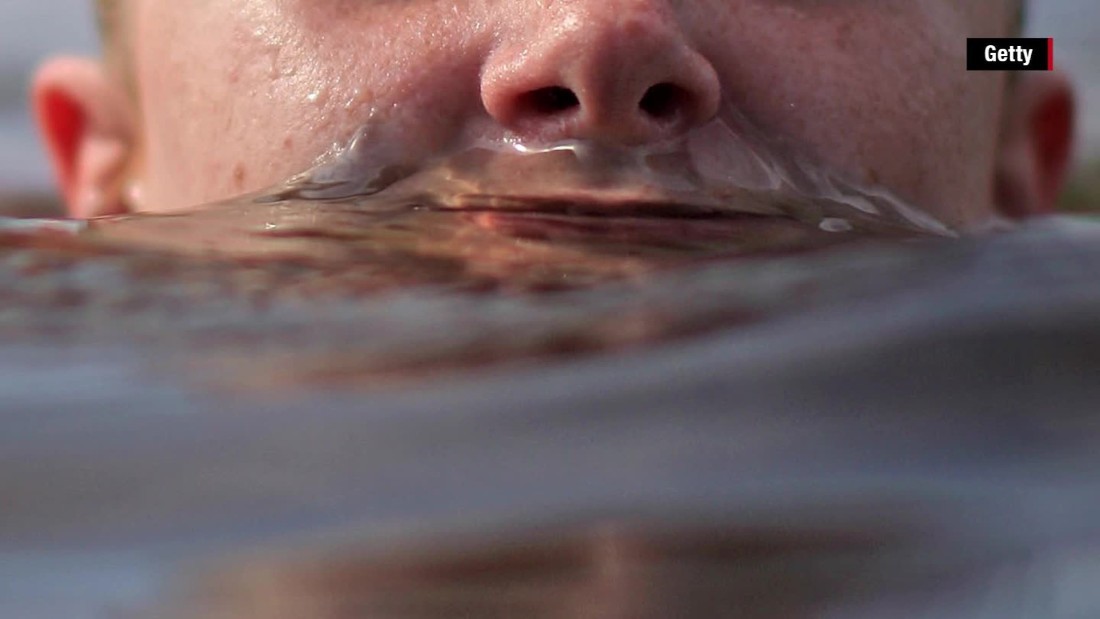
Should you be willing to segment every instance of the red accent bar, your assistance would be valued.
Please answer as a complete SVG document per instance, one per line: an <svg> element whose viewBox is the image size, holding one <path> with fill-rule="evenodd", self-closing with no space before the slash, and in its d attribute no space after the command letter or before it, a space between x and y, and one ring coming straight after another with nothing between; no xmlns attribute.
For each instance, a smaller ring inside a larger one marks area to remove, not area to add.
<svg viewBox="0 0 1100 619"><path fill-rule="evenodd" d="M1047 70L1050 71L1054 70L1054 38L1047 38L1048 48L1048 65Z"/></svg>

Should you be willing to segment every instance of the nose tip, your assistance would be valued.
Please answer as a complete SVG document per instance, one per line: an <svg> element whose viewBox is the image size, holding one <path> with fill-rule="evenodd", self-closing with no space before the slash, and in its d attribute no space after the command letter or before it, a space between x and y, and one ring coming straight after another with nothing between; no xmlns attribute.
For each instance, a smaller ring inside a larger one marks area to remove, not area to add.
<svg viewBox="0 0 1100 619"><path fill-rule="evenodd" d="M675 136L713 117L719 105L720 87L716 72L710 62L693 49L673 19L640 11L634 16L615 15L606 19L571 16L571 23L584 25L571 28L547 28L534 48L499 48L488 60L482 78L481 91L483 106L497 122L523 137L546 139L587 138L626 144L644 143Z"/></svg>

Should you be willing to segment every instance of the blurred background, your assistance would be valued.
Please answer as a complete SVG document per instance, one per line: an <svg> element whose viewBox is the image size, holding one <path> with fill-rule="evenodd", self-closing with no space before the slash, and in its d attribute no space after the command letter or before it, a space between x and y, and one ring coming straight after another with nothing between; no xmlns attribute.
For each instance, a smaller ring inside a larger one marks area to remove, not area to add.
<svg viewBox="0 0 1100 619"><path fill-rule="evenodd" d="M60 52L95 53L97 47L90 0L0 0L0 194L14 195L40 193L52 186L43 153L37 142L25 102L27 84L36 64L47 55ZM1032 13L1029 28L1031 36L1053 36L1056 40L1056 64L1075 78L1081 88L1082 115L1077 175L1065 198L1068 208L1100 208L1100 0L1032 0Z"/></svg>

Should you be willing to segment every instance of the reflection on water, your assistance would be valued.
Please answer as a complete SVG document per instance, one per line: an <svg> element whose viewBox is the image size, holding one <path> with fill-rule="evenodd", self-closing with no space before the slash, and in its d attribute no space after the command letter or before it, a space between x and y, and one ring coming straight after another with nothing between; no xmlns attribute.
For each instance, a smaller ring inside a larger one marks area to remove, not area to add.
<svg viewBox="0 0 1100 619"><path fill-rule="evenodd" d="M860 531L811 531L704 529L605 523L570 529L546 529L525 535L498 535L490 540L453 540L372 553L318 544L308 550L272 549L207 568L173 593L176 601L153 612L174 619L392 618L397 619L521 617L657 619L666 617L776 619L800 619L861 610L886 600L926 598L934 590L945 611L993 560L1017 560L1021 557L971 554L937 555L940 551L921 547L921 536L914 531L883 530L884 523L867 523ZM1005 596L1004 602L1027 602L1006 592L992 591L992 597ZM1001 601L987 600L985 606L992 611Z"/></svg>
<svg viewBox="0 0 1100 619"><path fill-rule="evenodd" d="M813 267L836 260L807 253L803 236L776 234L769 243L772 259L720 260L721 255L736 255L711 238L723 226L709 222L644 222L615 231L627 239L590 252L581 244L523 239L466 222L464 214L419 212L404 218L417 229L370 228L335 237L316 233L251 237L235 228L206 227L202 215L140 219L134 228L123 222L100 223L117 229L72 235L65 223L32 235L9 231L0 250L0 291L8 302L0 316L0 333L11 341L47 339L71 343L128 343L151 347L164 362L176 360L223 386L282 386L333 381L365 385L442 370L469 369L490 364L611 351L739 324L817 303L859 287L879 288L894 284L872 274L913 258L906 252L886 251L865 265L851 265L825 278ZM600 224L571 221L564 231L570 236L598 232ZM161 237L186 252L133 248ZM314 220L362 217L339 205ZM655 228L651 235L680 242L642 244L637 239ZM239 213L209 211L209 216L237 223ZM137 229L143 234L137 243L120 244L118 239ZM537 222L545 235L553 230L541 216ZM776 254L776 239L793 245ZM690 244L677 237L686 227L691 234ZM201 243L216 243L208 252Z"/></svg>

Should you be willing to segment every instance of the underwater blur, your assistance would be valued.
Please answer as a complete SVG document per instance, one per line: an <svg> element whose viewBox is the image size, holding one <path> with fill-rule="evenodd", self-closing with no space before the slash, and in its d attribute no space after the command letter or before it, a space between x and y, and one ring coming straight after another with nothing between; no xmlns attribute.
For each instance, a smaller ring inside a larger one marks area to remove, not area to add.
<svg viewBox="0 0 1100 619"><path fill-rule="evenodd" d="M20 619L559 618L1088 618L1100 616L1100 494L1097 405L1100 400L1100 225L1082 217L954 231L879 188L853 183L786 152L729 111L694 135L630 152L585 142L456 144L431 162L404 160L399 145L370 125L312 169L269 190L187 212L77 221L0 217L0 616Z"/></svg>

